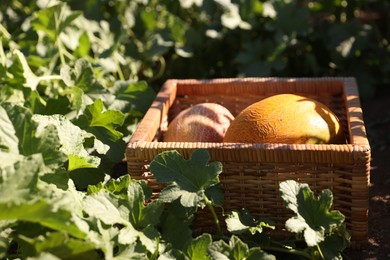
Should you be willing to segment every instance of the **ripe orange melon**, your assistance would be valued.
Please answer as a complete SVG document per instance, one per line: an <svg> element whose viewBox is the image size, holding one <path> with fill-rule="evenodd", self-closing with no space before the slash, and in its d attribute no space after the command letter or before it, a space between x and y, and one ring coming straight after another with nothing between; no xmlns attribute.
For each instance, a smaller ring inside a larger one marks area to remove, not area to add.
<svg viewBox="0 0 390 260"><path fill-rule="evenodd" d="M224 137L224 142L245 143L274 143L300 144L339 143L345 143L345 139L337 116L326 106L319 102L309 98L293 94L279 94L264 99L249 106L239 113L231 124Z"/></svg>
<svg viewBox="0 0 390 260"><path fill-rule="evenodd" d="M164 141L169 142L222 142L224 135L234 118L228 109L221 105L214 103L202 103L190 107L180 112L172 121L169 125L167 131L164 135Z"/></svg>

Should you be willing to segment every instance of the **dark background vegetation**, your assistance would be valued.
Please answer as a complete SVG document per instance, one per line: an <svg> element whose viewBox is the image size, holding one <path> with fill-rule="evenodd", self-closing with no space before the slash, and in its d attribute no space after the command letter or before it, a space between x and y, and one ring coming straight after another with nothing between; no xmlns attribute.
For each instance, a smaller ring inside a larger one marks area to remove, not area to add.
<svg viewBox="0 0 390 260"><path fill-rule="evenodd" d="M91 46L88 55L104 58L109 57L116 53L126 58L120 61L123 77L144 79L157 89L167 78L202 78L264 76L293 77L351 76L357 78L362 98L372 98L379 91L390 86L390 52L389 48L390 34L390 2L385 0L366 0L348 1L344 0L294 1L283 0L279 1L236 0L230 1L197 1L193 0L171 1L89 0L84 1L72 0L63 0L74 10L81 10L87 19L99 22L104 21L113 45L104 52L98 53ZM0 7L4 10L13 10L3 12L2 23L21 40L29 35L23 34L24 18L38 8L35 1L15 1L0 2ZM36 53L35 46L24 46L27 51ZM85 26L84 31L91 30Z"/></svg>
<svg viewBox="0 0 390 260"><path fill-rule="evenodd" d="M170 78L266 77L311 77L340 76L355 77L358 82L368 134L373 153L370 198L370 228L369 247L361 251L348 251L352 259L376 258L381 259L390 256L388 222L389 217L390 185L389 149L390 143L389 127L390 117L389 104L390 84L390 2L386 0L371 0L267 1L245 0L218 1L174 0L159 1L155 0L62 0L71 12L82 11L87 23L66 23L68 39L63 38L61 44L65 50L66 61L71 64L79 58L85 58L99 67L97 60L104 61L107 67L101 78L134 81L146 81L156 92L163 82ZM0 2L0 14L2 46L5 51L12 49L17 42L35 73L46 73L40 69L47 66L53 72L59 73L60 56L58 58L59 42L55 40L59 28L52 28L54 20L43 20L31 25L31 14L50 1L11 0ZM47 37L30 30L31 26L44 32ZM76 39L76 45L71 45L71 39Z"/></svg>

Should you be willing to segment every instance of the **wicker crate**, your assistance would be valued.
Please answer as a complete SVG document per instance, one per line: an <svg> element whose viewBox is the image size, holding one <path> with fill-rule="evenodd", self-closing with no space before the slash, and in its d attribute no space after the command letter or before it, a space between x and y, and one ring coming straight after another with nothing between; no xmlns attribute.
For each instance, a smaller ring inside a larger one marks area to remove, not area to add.
<svg viewBox="0 0 390 260"><path fill-rule="evenodd" d="M368 227L368 204L370 148L365 129L356 81L352 78L339 78L241 78L202 80L168 80L163 86L130 140L126 153L129 174L135 179L142 179L152 185L156 196L161 188L154 180L149 171L149 164L159 152L176 149L187 159L195 149L204 148L208 150L212 161L220 161L223 165L223 172L220 176L225 196L225 203L223 207L226 211L245 207L255 216L266 216L275 221L279 228L283 227L287 218L291 216L291 212L284 208L278 189L280 181L291 179L309 184L312 190L316 192L328 188L334 193L334 209L340 210L346 217L347 227L352 237L352 243L355 248L361 247L367 243ZM235 116L245 107L266 97L281 93L294 93L315 99L327 105L339 118L348 143L340 145L330 144L309 145L305 144L260 144L163 142L162 136L172 118L182 110L194 104L205 102L214 102L225 106ZM206 229L211 224L200 216L199 225Z"/></svg>

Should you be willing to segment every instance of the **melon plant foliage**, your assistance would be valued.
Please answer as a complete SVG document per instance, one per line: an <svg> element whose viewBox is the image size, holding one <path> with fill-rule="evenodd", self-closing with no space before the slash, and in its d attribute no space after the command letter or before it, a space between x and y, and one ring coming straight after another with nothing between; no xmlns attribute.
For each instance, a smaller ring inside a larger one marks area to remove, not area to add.
<svg viewBox="0 0 390 260"><path fill-rule="evenodd" d="M104 259L274 259L278 256L283 257L293 256L310 259L340 259L341 251L348 246L349 239L343 223L344 217L340 212L329 209L332 205L332 193L328 190L323 191L317 199L308 186L294 181L287 181L280 184L281 195L286 204L296 215L286 222L286 228L293 233L301 235L301 239L290 241L277 241L272 239L265 229L274 229L272 221L265 218L255 220L247 210L230 212L225 221L230 233L226 234L221 231L218 217L213 207L220 206L222 192L218 177L221 172L221 164L217 162L209 163L209 157L206 150L195 150L190 159L186 160L176 151L161 152L151 164L151 170L159 180L169 184L162 192L162 197L145 204L151 194L150 188L140 181L131 180L128 175L89 186L87 191L78 191L70 178L64 188L55 181L48 182L44 179L49 174L55 174L45 163L40 153L28 156L20 155L1 169L0 188L1 193L0 208L1 239L0 254L2 258L27 257L60 259L69 258ZM192 220L198 209L207 206L211 211L218 231L214 235L207 233L196 235L192 233L191 227L197 223Z"/></svg>
<svg viewBox="0 0 390 260"><path fill-rule="evenodd" d="M126 145L137 124L151 104L161 83L169 78L201 78L251 76L303 76L336 75L341 71L349 75L356 75L368 86L387 82L390 68L377 61L377 57L389 60L385 41L378 45L372 43L374 29L372 24L363 25L336 1L330 6L319 1L309 8L291 1L219 0L210 1L200 0L163 1L151 0L90 0L86 1L66 0L12 0L0 2L0 259L13 259L255 259L294 258L301 259L338 259L349 241L342 214L332 209L332 193L326 190L315 196L307 185L289 181L280 184L281 197L294 216L286 222L286 228L294 237L293 241L276 241L267 232L275 228L273 221L262 217L254 217L245 209L217 215L215 208L223 206L223 189L218 178L223 169L219 162L209 162L207 151L197 150L186 160L174 150L157 155L150 168L158 180L167 184L160 199L150 200L152 192L145 183L130 179L121 168ZM202 208L211 211L216 233L193 234L195 213ZM328 12L337 14L334 20L323 19L313 30L306 25L313 13L320 17ZM346 23L334 24L341 17L347 17ZM364 56L364 63L354 62ZM221 228L224 220L228 230Z"/></svg>

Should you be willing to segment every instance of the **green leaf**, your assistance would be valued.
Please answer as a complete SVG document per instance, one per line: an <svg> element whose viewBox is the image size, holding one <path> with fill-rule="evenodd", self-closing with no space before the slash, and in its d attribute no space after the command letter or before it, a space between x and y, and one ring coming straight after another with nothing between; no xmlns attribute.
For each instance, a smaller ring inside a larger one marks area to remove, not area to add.
<svg viewBox="0 0 390 260"><path fill-rule="evenodd" d="M63 190L67 190L69 187L69 179L70 179L68 171L64 168L58 168L48 171L47 173L45 172L43 176L40 176L40 180L41 180L49 184L53 184L58 188Z"/></svg>
<svg viewBox="0 0 390 260"><path fill-rule="evenodd" d="M15 220L31 222L40 224L43 226L51 228L55 230L68 232L75 237L82 238L86 236L84 231L79 225L74 215L70 211L62 209L58 209L53 203L42 200L35 200L17 204L9 204L0 203L0 220Z"/></svg>
<svg viewBox="0 0 390 260"><path fill-rule="evenodd" d="M248 255L246 258L246 260L260 260L258 259L265 260L276 260L276 258L275 256L265 252L259 247L253 247L249 249Z"/></svg>
<svg viewBox="0 0 390 260"><path fill-rule="evenodd" d="M5 233L11 232L10 229L5 229L4 231L3 227L1 227L0 238L0 258L4 260L7 253L8 249L10 245L10 239L8 238L8 234Z"/></svg>
<svg viewBox="0 0 390 260"><path fill-rule="evenodd" d="M89 168L94 167L98 167L100 163L100 159L95 156L91 156L84 146L86 139L91 137L92 135L81 129L68 120L65 116L59 115L46 116L42 115L34 115L33 117L34 121L38 123L37 132L38 134L48 127L55 128L58 133L59 140L61 148L57 149L67 155L70 162L68 167L68 171L72 171L79 168L87 167Z"/></svg>
<svg viewBox="0 0 390 260"><path fill-rule="evenodd" d="M40 81L38 77L34 74L29 66L27 61L24 55L21 51L17 50L15 50L14 53L16 54L17 58L20 63L22 67L23 72L23 76L25 79L25 86L31 88L32 90L36 90L39 82Z"/></svg>
<svg viewBox="0 0 390 260"><path fill-rule="evenodd" d="M141 243L137 242L138 243L133 243L129 245L120 245L116 247L117 252L114 259L132 259L136 260L153 259L148 257L148 253L145 249L145 248Z"/></svg>
<svg viewBox="0 0 390 260"><path fill-rule="evenodd" d="M60 73L62 79L67 86L72 87L77 87L86 92L100 91L103 88L96 82L95 75L90 62L83 58L76 60L75 64L73 68L67 65L62 66Z"/></svg>
<svg viewBox="0 0 390 260"><path fill-rule="evenodd" d="M169 151L160 153L150 164L150 169L157 181L170 183L167 187L162 190L160 194L161 199L167 202L171 202L179 198L183 206L188 207L203 207L205 202L204 197L206 190L220 182L218 176L222 171L222 164L218 162L214 162L207 164L209 160L209 156L207 150L199 149L193 152L189 160L185 160L177 151ZM211 200L213 200L214 192L210 196ZM219 193L216 195L219 197Z"/></svg>
<svg viewBox="0 0 390 260"><path fill-rule="evenodd" d="M61 5L55 5L53 6L48 8L42 9L39 11L35 13L35 18L32 22L32 25L35 30L44 32L54 41L57 35L56 24L54 21L58 18L54 17L59 14L61 7Z"/></svg>
<svg viewBox="0 0 390 260"><path fill-rule="evenodd" d="M26 80L23 74L24 70L21 61L16 53L18 53L18 51L14 52L9 52L7 57L10 64L4 64L4 59L0 67L0 80L4 84L1 89L1 93L9 97L5 99L11 99L15 101L20 102L24 100L23 93L22 91L26 82ZM21 53L22 57L25 55ZM5 97L1 97L2 99Z"/></svg>
<svg viewBox="0 0 390 260"><path fill-rule="evenodd" d="M6 165L2 164L0 167L0 203L5 205L10 204L17 204L31 199L34 190L36 189L40 172L41 172L44 167L44 164L41 155L38 154L26 157L21 156L17 156L16 160L10 162L4 154L0 153L0 160L8 163Z"/></svg>
<svg viewBox="0 0 390 260"><path fill-rule="evenodd" d="M84 203L84 210L88 215L97 219L108 225L114 226L119 224L125 227L120 229L118 235L118 241L123 244L130 244L134 243L139 239L144 246L152 253L157 247L157 239L159 235L158 231L153 227L159 223L159 219L163 209L163 205L160 201L153 202L145 206L144 203L144 197L141 185L135 182L130 182L128 188L128 195L126 199L123 199L103 189L96 193L91 194L86 197Z"/></svg>
<svg viewBox="0 0 390 260"><path fill-rule="evenodd" d="M37 153L41 153L45 161L45 164L53 168L54 167L62 166L67 159L71 160L70 166L72 170L88 165L88 167L97 167L100 163L100 159L94 156L90 156L88 152L84 147L84 143L86 139L91 137L91 135L70 122L68 119L61 115L53 115L49 116L33 114L26 108L19 106L3 103L2 106L6 111L9 119L12 123L18 142L19 152L24 155L28 156Z"/></svg>
<svg viewBox="0 0 390 260"><path fill-rule="evenodd" d="M15 129L8 115L6 110L2 107L0 105L0 126L1 124L0 133L0 151L2 151L14 154L19 154L19 150L18 146L19 144Z"/></svg>
<svg viewBox="0 0 390 260"><path fill-rule="evenodd" d="M124 199L127 198L127 191L131 181L131 179L129 175L126 175L122 176L117 179L110 179L107 183L103 184L104 183L100 183L96 185L92 185L88 186L88 194L91 194L96 193L101 190L104 189L115 195L120 197Z"/></svg>
<svg viewBox="0 0 390 260"><path fill-rule="evenodd" d="M195 212L196 212L195 208L190 208L182 206L179 200L176 200L171 203L166 205L166 209L163 214L161 222L161 234L163 239L172 245L173 248L183 250L188 242L192 240L192 231L191 227L194 217Z"/></svg>
<svg viewBox="0 0 390 260"><path fill-rule="evenodd" d="M88 35L85 31L84 34L83 32L79 38L79 43L77 48L75 51L76 54L77 52L78 57L84 57L88 56L89 53L91 48L91 43L89 39Z"/></svg>
<svg viewBox="0 0 390 260"><path fill-rule="evenodd" d="M23 105L25 101L24 93L23 90L17 88L13 86L9 83L8 82L7 86L5 82L4 84L0 89L0 102L7 102L9 103ZM24 83L18 83L19 87L21 86L19 85ZM5 80L3 81L7 81L9 80ZM2 73L1 70L0 73ZM0 79L1 81L1 77Z"/></svg>
<svg viewBox="0 0 390 260"><path fill-rule="evenodd" d="M147 60L151 60L157 56L161 56L168 52L169 48L173 46L174 46L174 42L170 40L166 39L164 39L163 35L157 34L152 34L154 35L150 36L145 47L146 47L146 50L144 55Z"/></svg>
<svg viewBox="0 0 390 260"><path fill-rule="evenodd" d="M41 259L50 260L58 260L62 259L52 254L45 252L43 252L33 257L30 257L27 259L32 260L43 260Z"/></svg>
<svg viewBox="0 0 390 260"><path fill-rule="evenodd" d="M234 234L241 234L248 231L253 235L257 232L262 233L264 227L272 229L276 228L275 227L273 222L269 220L264 218L257 220L254 219L247 210L248 209L244 209L243 208L241 212L234 211L229 214L228 215L225 221L226 221L228 231Z"/></svg>
<svg viewBox="0 0 390 260"><path fill-rule="evenodd" d="M6 154L0 153L0 158L2 162L5 158L8 164L2 164L0 168L0 202L5 203L16 204L33 201L37 196L40 199L45 198L58 204L62 201L68 201L61 205L73 203L72 208L74 212L78 209L76 208L78 195L75 195L72 185L64 169L60 168L53 172L45 166L41 154L35 154L31 156L17 156L13 155L13 160L8 160ZM48 185L48 183L56 185L57 186ZM62 188L62 190L58 190L57 187Z"/></svg>
<svg viewBox="0 0 390 260"><path fill-rule="evenodd" d="M119 243L124 244L131 244L135 243L138 239L142 244L150 253L154 253L157 248L159 235L158 231L153 227L152 226L148 226L140 231L135 229L131 226L126 226L126 227L120 230L118 239Z"/></svg>
<svg viewBox="0 0 390 260"><path fill-rule="evenodd" d="M75 11L71 12L66 4L58 4L50 7L45 8L35 13L35 19L33 19L32 24L33 28L38 31L43 31L49 36L51 40L55 41L60 34L60 33L64 32L66 28L70 26L74 20L83 13L80 11Z"/></svg>
<svg viewBox="0 0 390 260"><path fill-rule="evenodd" d="M101 169L97 168L78 168L69 172L69 176L73 181L78 190L85 191L88 187L90 185L95 185L99 183L104 181L106 175L105 174Z"/></svg>
<svg viewBox="0 0 390 260"><path fill-rule="evenodd" d="M281 196L284 201L285 207L293 211L294 213L298 213L298 202L297 195L301 189L302 189L309 186L306 184L299 183L292 180L288 180L288 181L281 182L279 186Z"/></svg>
<svg viewBox="0 0 390 260"><path fill-rule="evenodd" d="M7 103L4 103L0 105L5 109L9 119L12 122L14 130L18 140L19 152L25 155L30 155L35 153L35 145L36 141L34 137L36 130L36 123L32 121L32 114L29 110L25 108L20 106Z"/></svg>
<svg viewBox="0 0 390 260"><path fill-rule="evenodd" d="M84 113L90 121L90 127L102 127L108 130L114 140L118 140L123 134L120 132L115 130L115 128L123 124L125 118L124 114L119 111L111 110L103 111L103 104L102 100L95 100L94 104L87 107Z"/></svg>
<svg viewBox="0 0 390 260"><path fill-rule="evenodd" d="M236 259L232 257L232 250L226 242L222 240L220 240L212 243L208 248L208 254L209 254L211 259L220 260L225 260ZM231 240L233 238L232 236Z"/></svg>
<svg viewBox="0 0 390 260"><path fill-rule="evenodd" d="M99 245L99 247L104 254L105 259L113 259L114 253L115 248L118 243L119 228L115 225L106 225L103 223L98 219L97 219L92 222L95 227L94 228L94 233L90 232L89 234L91 239L92 239L97 242L94 242Z"/></svg>
<svg viewBox="0 0 390 260"><path fill-rule="evenodd" d="M72 25L73 21L78 18L78 17L82 15L82 11L71 11L73 12L69 12L66 16L65 19L61 20L58 27L58 34L59 34L65 31L66 28ZM63 7L63 9L67 9L65 8Z"/></svg>
<svg viewBox="0 0 390 260"><path fill-rule="evenodd" d="M222 184L220 183L218 183L214 185L205 190L205 193L208 198L211 199L212 203L217 206L222 207L224 202L224 194L222 188Z"/></svg>
<svg viewBox="0 0 390 260"><path fill-rule="evenodd" d="M89 216L92 216L101 220L106 224L110 225L119 224L133 227L138 230L145 228L150 225L157 225L161 214L163 210L163 206L162 202L157 200L145 206L144 202L145 199L142 187L138 182L130 181L127 190L127 195L126 197L115 195L104 189L102 189L96 193L91 194L87 196L84 202L84 209Z"/></svg>
<svg viewBox="0 0 390 260"><path fill-rule="evenodd" d="M80 117L75 123L87 130L91 132L96 136L105 144L107 138L109 142L110 141L117 141L124 135L115 129L123 124L125 119L125 115L119 111L113 110L108 110L104 111L103 101L99 99L96 99L93 104L87 106L84 112Z"/></svg>
<svg viewBox="0 0 390 260"><path fill-rule="evenodd" d="M69 160L68 163L68 171L73 171L80 168L96 168L97 166L100 162L97 158L87 158L91 160L88 161L86 157L82 157L72 154L71 154L67 156Z"/></svg>
<svg viewBox="0 0 390 260"><path fill-rule="evenodd" d="M188 260L188 259L182 251L174 249L170 249L163 253L158 257L158 260Z"/></svg>
<svg viewBox="0 0 390 260"><path fill-rule="evenodd" d="M12 165L0 168L0 220L15 221L23 221L37 223L43 226L51 228L55 230L60 230L68 232L74 236L80 238L85 237L85 228L83 223L77 215L79 212L77 207L78 194L73 194L72 190L65 191L57 189L55 186L39 182L38 178L42 171L46 171L41 155L35 153L35 155L21 158Z"/></svg>
<svg viewBox="0 0 390 260"><path fill-rule="evenodd" d="M187 247L185 253L189 258L189 259L206 260L210 259L207 253L208 246L212 243L212 238L210 234L205 233L201 235L192 240Z"/></svg>
<svg viewBox="0 0 390 260"><path fill-rule="evenodd" d="M122 224L123 225L129 225L129 222L127 218L130 209L125 208L120 206L119 199L111 194L104 190L102 190L97 193L92 194L86 197L83 203L83 208L86 213L90 216L94 217L100 220L104 223L108 225Z"/></svg>
<svg viewBox="0 0 390 260"><path fill-rule="evenodd" d="M330 190L323 190L317 198L315 198L313 193L307 185L302 185L294 181L290 180L280 184L280 191L285 202L288 208L292 209L297 215L291 218L286 221L286 227L290 232L299 233L303 232L306 243L310 246L315 246L325 239L325 235L342 224L345 218L339 211L331 210L333 196Z"/></svg>
<svg viewBox="0 0 390 260"><path fill-rule="evenodd" d="M123 134L119 129L124 123L126 117L122 112L115 110L104 110L103 100L97 99L94 103L87 106L82 115L78 119L73 121L78 126L91 134L95 138L92 149L101 155L98 155L103 158L100 168L104 173L110 173L114 165L122 161L124 157L124 151L126 148L126 142L122 140Z"/></svg>
<svg viewBox="0 0 390 260"><path fill-rule="evenodd" d="M25 90L24 93L26 97L28 97L24 103L24 105L25 107L30 109L33 113L38 113L42 114L45 109L45 107L47 103L41 96L37 90Z"/></svg>
<svg viewBox="0 0 390 260"><path fill-rule="evenodd" d="M41 108L38 109L40 110L34 110L34 113L38 114L47 115L51 115L60 114L65 115L69 113L74 109L78 109L77 104L76 106L77 99L74 94L74 96L70 97L66 96L58 96L54 98L50 98L46 100L46 102L45 107Z"/></svg>
<svg viewBox="0 0 390 260"><path fill-rule="evenodd" d="M108 105L108 109L118 110L124 113L128 113L132 108L139 112L144 113L148 110L156 95L152 88L151 89L145 81L132 82L124 81L117 81L109 90L112 95L113 95L114 99L104 101Z"/></svg>
<svg viewBox="0 0 390 260"><path fill-rule="evenodd" d="M258 247L254 247L249 249L248 245L241 240L237 236L233 235L230 239L228 244L222 240L216 241L211 244L208 248L208 252L210 255L211 259L220 260L226 259L227 260L256 259L265 259L270 260L277 259L272 255L268 254L264 252Z"/></svg>
<svg viewBox="0 0 390 260"><path fill-rule="evenodd" d="M144 204L145 199L143 191L141 185L135 182L130 182L128 188L128 205L131 210L129 216L130 221L134 227L138 229L146 227L148 225L157 225L163 210L163 205L162 201L157 200L153 201L146 206Z"/></svg>
<svg viewBox="0 0 390 260"><path fill-rule="evenodd" d="M93 244L87 241L71 238L67 233L61 232L47 232L46 236L34 237L30 238L25 236L19 235L19 240L23 240L23 245L25 248L27 243L30 247L30 251L34 251L35 255L38 255L42 253L49 253L58 257L61 259L76 258L82 258L97 259L96 245Z"/></svg>
<svg viewBox="0 0 390 260"><path fill-rule="evenodd" d="M345 249L350 245L350 237L344 226L341 226L337 231L326 237L324 241L319 244L319 246L323 255L325 259L342 259L342 257L341 252Z"/></svg>

